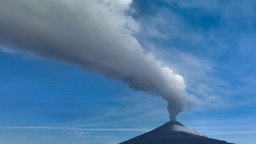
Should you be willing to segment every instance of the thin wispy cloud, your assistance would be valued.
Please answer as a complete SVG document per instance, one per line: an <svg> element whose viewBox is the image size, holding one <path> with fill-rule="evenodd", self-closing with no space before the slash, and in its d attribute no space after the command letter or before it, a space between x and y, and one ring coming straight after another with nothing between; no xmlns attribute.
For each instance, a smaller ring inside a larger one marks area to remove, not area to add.
<svg viewBox="0 0 256 144"><path fill-rule="evenodd" d="M2 126L1 128L0 126L0 130L53 130L70 131L112 131L119 132L117 131L123 132L128 131L126 132L132 131L145 132L151 129L143 128L86 128L70 127L60 127L44 126Z"/></svg>

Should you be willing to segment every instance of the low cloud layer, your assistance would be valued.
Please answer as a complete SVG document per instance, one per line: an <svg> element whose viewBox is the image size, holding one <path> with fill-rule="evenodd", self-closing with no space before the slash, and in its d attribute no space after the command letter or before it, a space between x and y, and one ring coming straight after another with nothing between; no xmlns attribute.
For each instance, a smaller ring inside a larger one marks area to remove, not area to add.
<svg viewBox="0 0 256 144"><path fill-rule="evenodd" d="M168 109L172 120L175 120L177 114L191 106L196 100L187 94L186 90L186 86L182 76L176 73L161 61L156 59L154 55L145 51L133 35L136 31L139 24L129 15L131 0L89 0L85 1L79 0L35 0L2 0L0 3L0 43L2 45L26 51L40 56L46 58L60 60L78 65L85 68L89 69L109 77L120 80L127 84L132 88L161 96L168 101Z"/></svg>
<svg viewBox="0 0 256 144"><path fill-rule="evenodd" d="M149 131L149 129L143 128L137 129L139 128L87 128L71 127L61 127L45 126L15 126L17 127L10 126L6 126L4 127L0 127L0 130L52 130L69 131L100 131L98 132L105 131L116 132L133 131L139 131L144 132Z"/></svg>

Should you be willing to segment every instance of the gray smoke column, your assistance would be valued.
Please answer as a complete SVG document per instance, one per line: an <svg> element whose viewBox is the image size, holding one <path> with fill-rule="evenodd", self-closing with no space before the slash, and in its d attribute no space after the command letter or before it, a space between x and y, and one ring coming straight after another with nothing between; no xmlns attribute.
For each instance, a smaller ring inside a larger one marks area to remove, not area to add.
<svg viewBox="0 0 256 144"><path fill-rule="evenodd" d="M133 35L136 31L138 25L134 19L126 13L130 8L131 0L0 0L0 39L1 45L10 46L10 47L26 51L37 55L46 58L59 60L75 64L102 74L109 77L120 80L127 84L132 88L161 96L167 101L171 119L175 120L177 114L184 110L194 102L194 98L187 94L185 84L182 76L176 73L162 62L156 59L154 55L145 51Z"/></svg>

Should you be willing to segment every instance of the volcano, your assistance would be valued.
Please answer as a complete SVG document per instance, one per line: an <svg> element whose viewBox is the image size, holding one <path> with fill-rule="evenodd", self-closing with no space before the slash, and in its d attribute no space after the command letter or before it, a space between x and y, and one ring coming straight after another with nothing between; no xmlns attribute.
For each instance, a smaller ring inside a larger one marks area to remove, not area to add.
<svg viewBox="0 0 256 144"><path fill-rule="evenodd" d="M234 143L229 143L225 141L209 138L199 133L194 130L187 128L179 122L175 121L176 122L168 122L157 128L151 131L131 139L121 143L119 144L232 144Z"/></svg>

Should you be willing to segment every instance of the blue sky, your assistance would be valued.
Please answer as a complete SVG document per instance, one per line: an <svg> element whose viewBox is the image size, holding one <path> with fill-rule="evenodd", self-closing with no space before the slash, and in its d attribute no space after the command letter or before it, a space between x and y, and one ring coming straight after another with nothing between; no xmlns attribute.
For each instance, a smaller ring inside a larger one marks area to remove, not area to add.
<svg viewBox="0 0 256 144"><path fill-rule="evenodd" d="M210 1L198 0L193 1L181 0L159 0L155 1L135 0L125 8L127 0L123 0L124 4L117 8L113 6L114 11L124 13L124 15L114 15L122 24L123 17L128 15L130 28L127 35L137 40L145 52L153 54L156 58L167 65L182 76L186 84L186 91L200 100L199 105L185 111L178 116L178 120L187 126L193 128L207 136L237 143L254 144L256 131L254 124L256 119L255 92L256 69L254 61L256 57L255 53L256 27L256 2L249 0L242 1L236 0L214 0ZM85 67L76 63L76 59L68 59L62 55L57 57L44 51L40 51L43 47L52 46L50 43L44 44L45 39L32 39L39 43L38 49L28 48L18 48L27 46L17 40L21 32L26 33L26 31L18 31L13 32L18 35L7 44L4 34L0 34L1 45L0 52L0 142L12 144L35 143L42 144L60 143L67 144L80 144L84 143L95 144L102 143L109 144L121 142L158 126L169 120L166 101L155 94L135 90L125 82L104 75L101 70ZM5 23L0 18L0 32L5 32ZM119 22L113 23L106 21L106 25L110 25L110 28L118 26ZM59 42L66 37L54 39ZM37 25L30 29L37 29ZM99 39L98 43L105 43ZM38 9L40 9L40 5L36 5ZM18 44L13 46L11 42Z"/></svg>

